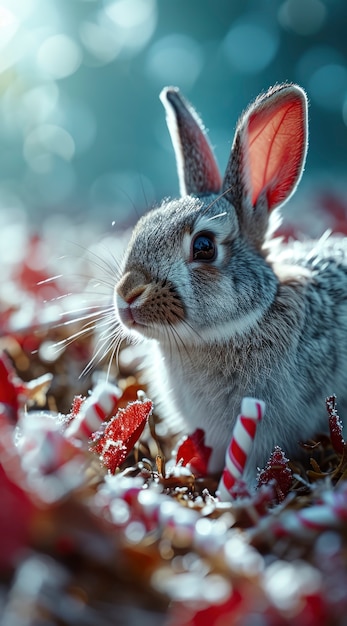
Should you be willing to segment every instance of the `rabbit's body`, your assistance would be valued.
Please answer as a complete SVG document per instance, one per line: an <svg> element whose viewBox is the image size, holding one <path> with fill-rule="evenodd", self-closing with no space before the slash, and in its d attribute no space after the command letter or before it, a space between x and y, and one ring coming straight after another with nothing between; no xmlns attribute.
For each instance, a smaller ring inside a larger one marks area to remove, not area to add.
<svg viewBox="0 0 347 626"><path fill-rule="evenodd" d="M264 419L258 426L255 444L252 449L244 477L250 483L255 481L256 467L263 467L275 445L280 445L288 456L299 454L298 442L307 440L316 434L327 430L326 396L336 392L341 416L347 413L347 249L346 245L340 249L344 257L340 266L336 266L334 256L321 250L316 258L308 259L304 249L300 261L307 272L297 281L297 266L292 273L285 267L285 282L278 282L274 300L261 316L238 334L231 340L221 338L190 346L186 351L181 347L168 353L163 351L170 389L180 414L186 418L191 432L203 425L208 435L208 443L214 449L209 470L220 470L224 460L225 448L231 436L234 420L240 409L242 397L249 396L264 400L267 408Z"/></svg>
<svg viewBox="0 0 347 626"><path fill-rule="evenodd" d="M157 341L162 359L153 362L152 382L163 405L180 414L187 424L187 432L203 427L207 444L213 448L209 469L214 472L223 469L225 452L244 395L256 397L266 401L266 415L258 427L255 442L246 470L245 479L254 483L257 467L263 467L275 445L280 445L288 455L297 450L297 443L326 428L325 396L336 392L342 414L347 408L347 244L345 239L327 238L317 242L284 244L266 239L269 211L290 196L300 176L306 151L305 116L305 99L301 89L287 85L278 87L256 102L241 119L224 182L222 194L218 194L221 182L206 139L194 114L173 89L166 92L169 112L173 109L180 141L177 155L183 159L182 199L164 203L141 219L135 229L124 263L124 273L116 288L116 306L121 322L129 331ZM246 172L255 144L258 160L262 155L266 163L259 176ZM295 125L295 135L300 135L293 150L287 148L288 129L282 127L285 116ZM286 154L272 165L272 146ZM256 145L260 133L265 136L264 147Z"/></svg>

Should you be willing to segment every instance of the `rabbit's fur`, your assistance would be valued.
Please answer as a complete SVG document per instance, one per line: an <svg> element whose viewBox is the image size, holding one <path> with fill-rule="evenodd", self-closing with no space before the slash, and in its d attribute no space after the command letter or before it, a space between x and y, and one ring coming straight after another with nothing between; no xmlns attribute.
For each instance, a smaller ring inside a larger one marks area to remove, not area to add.
<svg viewBox="0 0 347 626"><path fill-rule="evenodd" d="M124 260L123 275L116 287L115 296L116 313L129 336L139 335L155 340L160 355L154 361L153 384L169 411L179 413L186 423L186 433L201 427L206 433L205 443L213 448L209 471L223 469L225 453L243 397L252 396L266 401L266 413L258 428L244 477L250 484L256 480L256 467L263 467L275 445L281 446L287 455L298 452L297 443L326 428L325 396L336 392L341 413L347 412L347 246L344 238L323 238L310 244L297 242L285 245L268 237L270 212L288 199L301 177L307 149L307 106L305 93L296 85L284 84L272 88L253 103L240 119L223 183L200 120L176 88L166 88L161 95L168 114L168 123L175 148L180 180L181 198L164 203L140 219L135 229ZM211 258L200 258L206 249Z"/></svg>

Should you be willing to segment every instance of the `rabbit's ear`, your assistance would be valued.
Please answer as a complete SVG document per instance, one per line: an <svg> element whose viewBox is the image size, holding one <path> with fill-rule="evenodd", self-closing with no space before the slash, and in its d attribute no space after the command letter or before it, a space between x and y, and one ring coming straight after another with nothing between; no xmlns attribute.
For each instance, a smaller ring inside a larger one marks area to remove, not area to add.
<svg viewBox="0 0 347 626"><path fill-rule="evenodd" d="M254 229L250 221L257 221L258 227L265 226L268 212L285 202L294 191L300 179L303 170L307 148L307 99L304 91L296 85L284 84L272 88L253 103L240 119L237 129L231 155L222 187L239 213L240 222Z"/></svg>
<svg viewBox="0 0 347 626"><path fill-rule="evenodd" d="M202 123L197 114L188 102L184 100L178 89L173 87L167 87L162 90L160 97L166 111L168 127L175 152L180 186L180 195L216 193L220 191L222 182L216 161Z"/></svg>

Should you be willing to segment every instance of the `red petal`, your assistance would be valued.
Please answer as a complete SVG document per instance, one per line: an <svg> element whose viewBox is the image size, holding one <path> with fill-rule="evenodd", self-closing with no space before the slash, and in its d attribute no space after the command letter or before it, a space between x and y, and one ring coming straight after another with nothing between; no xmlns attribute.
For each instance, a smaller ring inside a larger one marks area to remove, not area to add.
<svg viewBox="0 0 347 626"><path fill-rule="evenodd" d="M80 395L75 395L73 399L73 400L70 413L72 418L76 417L80 411L81 407L84 402L86 398L84 396Z"/></svg>
<svg viewBox="0 0 347 626"><path fill-rule="evenodd" d="M338 414L336 410L336 396L331 396L326 399L326 405L329 415L329 426L330 434L332 445L334 449L338 454L342 454L344 447L345 443L343 437L343 428L342 423Z"/></svg>
<svg viewBox="0 0 347 626"><path fill-rule="evenodd" d="M28 549L30 538L30 530L32 518L34 514L34 506L29 497L21 488L9 479L1 465L0 466L0 484L1 496L0 519L0 571L14 568L19 557Z"/></svg>
<svg viewBox="0 0 347 626"><path fill-rule="evenodd" d="M279 446L275 446L275 447L266 465L265 469L261 470L258 476L258 487L269 484L271 481L275 481L275 488L277 499L280 503L285 498L288 493L292 483L292 472L288 465L288 460L282 450Z"/></svg>
<svg viewBox="0 0 347 626"><path fill-rule="evenodd" d="M205 445L205 433L203 429L197 429L182 442L178 448L176 458L176 463L182 463L184 466L189 465L189 466L195 475L203 476L207 474L209 460L212 452L212 448Z"/></svg>
<svg viewBox="0 0 347 626"><path fill-rule="evenodd" d="M113 473L121 464L130 452L141 435L154 406L150 400L130 402L125 409L119 409L116 415L107 424L103 434L97 439L95 444L92 446L92 450L99 454L105 466Z"/></svg>
<svg viewBox="0 0 347 626"><path fill-rule="evenodd" d="M28 549L33 518L35 514L36 508L28 495L20 485L25 485L25 478L22 473L13 440L13 427L9 424L6 416L0 414L0 490L1 496L0 519L0 573L10 569L14 569L19 557Z"/></svg>
<svg viewBox="0 0 347 626"><path fill-rule="evenodd" d="M23 386L22 382L17 375L9 359L5 353L2 353L0 357L0 403L4 405L9 418L16 420L17 419L18 403L18 394Z"/></svg>

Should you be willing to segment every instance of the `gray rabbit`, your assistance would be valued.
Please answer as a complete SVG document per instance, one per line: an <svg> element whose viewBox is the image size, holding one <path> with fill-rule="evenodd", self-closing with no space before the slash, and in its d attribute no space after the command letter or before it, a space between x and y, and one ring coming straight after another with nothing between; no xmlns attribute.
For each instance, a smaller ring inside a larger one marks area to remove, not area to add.
<svg viewBox="0 0 347 626"><path fill-rule="evenodd" d="M229 161L223 181L200 119L176 88L165 88L161 94L177 159L181 198L167 200L140 219L135 228L124 259L121 278L115 288L115 311L126 337L155 340L149 354L152 367L152 383L165 413L183 417L186 433L201 427L206 433L205 443L213 448L208 471L217 472L223 468L225 453L243 397L252 396L266 401L266 414L259 426L244 477L249 484L255 483L257 467L263 467L275 445L281 446L287 455L298 454L298 443L327 428L325 397L336 392L341 414L347 413L347 247L345 238L325 237L318 241L286 244L272 237L270 214L291 196L302 174L307 150L307 100L304 91L294 84L280 84L258 97L243 114L238 123Z"/></svg>

